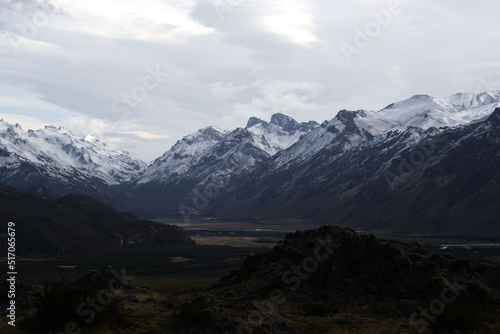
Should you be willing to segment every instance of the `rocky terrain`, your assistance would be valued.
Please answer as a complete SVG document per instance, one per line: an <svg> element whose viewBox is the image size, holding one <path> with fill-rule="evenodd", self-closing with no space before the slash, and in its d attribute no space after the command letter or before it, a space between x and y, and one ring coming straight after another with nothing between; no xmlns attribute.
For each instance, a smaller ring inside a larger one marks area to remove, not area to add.
<svg viewBox="0 0 500 334"><path fill-rule="evenodd" d="M177 319L180 332L193 333L334 333L352 332L375 333L415 333L429 330L468 333L496 333L500 327L500 268L431 253L419 245L380 240L372 235L358 235L354 230L332 226L324 226L316 230L300 231L290 234L269 253L250 256L241 269L222 279L214 286L195 295L192 301L182 306Z"/></svg>
<svg viewBox="0 0 500 334"><path fill-rule="evenodd" d="M249 256L241 268L222 278L212 286L193 289L174 295L162 295L122 279L126 283L111 293L112 300L95 322L85 323L74 311L84 296L97 294L108 281L123 277L111 268L91 273L73 283L63 281L47 284L43 287L24 286L26 304L39 309L20 322L26 333L36 333L30 329L38 323L51 330L57 330L71 319L76 319L85 332L98 333L181 333L229 334L252 333L326 333L397 333L401 334L434 333L498 333L500 329L500 267L476 263L430 252L418 244L381 240L372 235L360 235L351 229L328 225L317 229L290 233L269 252ZM57 326L44 322L44 314L63 309L67 317L57 317Z"/></svg>

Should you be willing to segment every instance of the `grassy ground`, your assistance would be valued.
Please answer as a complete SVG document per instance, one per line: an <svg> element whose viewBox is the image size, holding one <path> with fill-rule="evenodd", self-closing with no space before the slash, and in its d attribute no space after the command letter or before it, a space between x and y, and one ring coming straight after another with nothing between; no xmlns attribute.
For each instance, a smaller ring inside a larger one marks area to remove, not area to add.
<svg viewBox="0 0 500 334"><path fill-rule="evenodd" d="M216 280L230 271L239 268L244 260L249 254L267 251L270 247L275 246L273 242L259 242L258 238L225 237L197 237L198 246L173 247L137 248L124 249L106 253L89 252L84 254L40 254L17 258L18 278L31 283L42 284L48 279L57 280L63 277L71 279L77 279L90 271L110 266L118 269L126 268L127 274L134 276L141 285L157 288L162 291L177 292L193 286L205 285ZM0 258L0 267L7 267L7 258Z"/></svg>
<svg viewBox="0 0 500 334"><path fill-rule="evenodd" d="M90 252L83 254L37 254L26 257L17 257L18 279L41 286L48 278L55 282L64 277L74 281L91 271L110 266L117 269L126 268L126 274L133 277L132 284L137 286L150 288L153 292L145 294L135 292L128 292L138 297L140 304L130 303L130 308L124 312L131 319L137 318L137 324L143 324L147 328L154 328L163 329L168 325L164 322L171 318L171 311L164 308L164 299L197 287L204 287L214 283L232 270L239 269L247 256L252 253L268 251L268 246L258 242L253 243L250 239L230 238L224 243L221 238L208 238L196 246L142 248L126 249L105 253ZM20 330L7 325L8 318L3 316L0 325L0 333L30 333L26 329ZM27 319L36 313L36 309L17 309L17 320ZM93 333L122 333L116 328L112 328L108 326L101 328L93 328ZM7 267L6 258L0 258L0 267ZM152 320L150 314L156 314ZM189 297L189 291L184 297ZM144 323L146 317L148 324ZM134 320L129 320L132 325Z"/></svg>
<svg viewBox="0 0 500 334"><path fill-rule="evenodd" d="M134 284L141 286L146 286L158 293L164 295L174 295L185 291L194 287L207 287L219 280L223 276L228 274L231 269L225 269L206 270L202 272L198 271L193 271L179 272L167 274L151 275L143 275L134 278Z"/></svg>

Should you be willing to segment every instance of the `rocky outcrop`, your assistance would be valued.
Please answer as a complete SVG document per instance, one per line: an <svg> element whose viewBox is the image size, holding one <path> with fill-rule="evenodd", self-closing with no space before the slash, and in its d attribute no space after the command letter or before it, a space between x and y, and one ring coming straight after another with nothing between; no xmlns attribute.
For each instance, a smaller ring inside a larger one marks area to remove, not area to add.
<svg viewBox="0 0 500 334"><path fill-rule="evenodd" d="M290 233L268 253L249 256L240 270L231 273L198 297L205 301L204 305L189 303L184 305L183 311L197 309L200 315L198 319L205 331L201 331L196 324L181 321L182 328L189 328L194 333L232 333L245 332L260 333L312 333L321 332L318 324L311 324L320 321L329 329L345 326L356 326L362 333L365 325L371 330L365 318L400 318L403 326L415 326L419 320L422 325L414 330L433 328L454 331L465 323L472 324L469 318L484 319L500 311L500 268L433 253L425 249L421 245L382 240L373 235L360 235L351 229L334 226L324 226L320 229ZM436 313L429 316L430 321L422 318L423 311ZM282 330L282 323L290 322L290 328ZM440 318L435 315L445 314Z"/></svg>

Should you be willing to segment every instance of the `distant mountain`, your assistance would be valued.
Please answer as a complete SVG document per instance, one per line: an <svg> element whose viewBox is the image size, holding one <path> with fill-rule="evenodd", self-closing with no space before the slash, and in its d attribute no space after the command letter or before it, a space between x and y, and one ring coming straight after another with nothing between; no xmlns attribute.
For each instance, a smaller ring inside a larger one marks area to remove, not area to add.
<svg viewBox="0 0 500 334"><path fill-rule="evenodd" d="M196 168L203 156L209 155L210 150L217 144L222 141L228 132L220 130L214 127L209 127L200 130L193 134L187 136L178 141L174 146L140 173L136 178L136 183L141 184L152 182L157 182L166 184L184 175L192 172L192 168Z"/></svg>
<svg viewBox="0 0 500 334"><path fill-rule="evenodd" d="M500 103L500 90L476 94L460 93L442 99L420 94L378 110L341 110L332 119L319 124L314 121L299 123L284 114L274 114L269 122L253 117L249 119L245 127L226 132L209 126L183 138L148 167L126 153L114 150L92 137L78 139L63 129L48 127L43 130L25 132L17 126L0 123L0 182L27 190L38 189L42 192L88 194L124 210L130 210L144 216L199 216L274 218L303 218L365 228L384 228L407 232L457 234L486 233L500 233L499 189L500 155L497 120Z"/></svg>
<svg viewBox="0 0 500 334"><path fill-rule="evenodd" d="M306 123L299 123L290 117L279 113L273 115L269 123L254 117L250 118L245 128L258 137L266 141L270 145L266 150L271 156L282 150L287 149L301 139L302 137L320 125L314 121L310 121Z"/></svg>
<svg viewBox="0 0 500 334"><path fill-rule="evenodd" d="M245 129L239 128L231 132L220 130L214 127L205 128L185 137L179 141L168 151L135 177L134 181L139 184L151 182L169 183L184 177L195 178L201 174L201 178L216 171L226 170L231 173L248 168L293 145L304 135L311 131L319 125L315 122L303 123L298 123L291 117L281 114L274 114L269 123L254 117L250 118Z"/></svg>
<svg viewBox="0 0 500 334"><path fill-rule="evenodd" d="M25 190L39 188L61 194L76 193L86 193L95 195L110 185L116 185L130 180L132 176L147 165L143 162L134 158L130 154L113 149L93 136L78 138L68 131L61 127L48 126L41 130L24 132L18 124L12 125L0 119L0 182L9 185Z"/></svg>
<svg viewBox="0 0 500 334"><path fill-rule="evenodd" d="M297 142L301 137L317 127L317 123L313 122L305 123L298 123L290 117L281 114L277 114L272 117L270 124L256 118L251 118L248 122L246 128L238 128L230 132L219 130L214 127L205 128L178 141L171 149L136 176L131 182L120 188L127 193L127 207L133 207L135 211L148 215L178 214L181 203L192 203L201 188L203 193L205 185L215 184L216 189L208 190L218 193L226 181L239 175L243 175L256 167L268 161L273 155Z"/></svg>
<svg viewBox="0 0 500 334"><path fill-rule="evenodd" d="M16 246L16 254L61 253L72 253L109 250L142 246L173 245L188 245L194 243L182 228L143 220L131 214L119 213L110 206L97 201L88 196L80 196L70 195L56 199L29 194L19 190L4 186L0 186L0 219L4 222L14 222L17 237ZM7 244L3 242L2 247Z"/></svg>
<svg viewBox="0 0 500 334"><path fill-rule="evenodd" d="M334 120L323 123L321 127L310 133L300 142L280 154L263 168L257 169L250 174L233 181L239 185L211 204L205 214L211 216L251 216L255 218L306 218L364 229L386 229L407 233L457 234L465 235L488 234L500 235L500 108L494 111L487 119L455 127L438 129L433 127L426 129L410 126L403 129L388 130L375 137L366 131L366 123L360 126L359 118L367 118L363 112L340 112Z"/></svg>
<svg viewBox="0 0 500 334"><path fill-rule="evenodd" d="M412 126L427 129L431 127L441 127L446 126L450 127L467 124L472 121L481 119L490 115L496 107L500 107L500 91L492 91L478 94L460 93L443 99L439 99L426 95L416 95L407 100L401 101L390 105L378 112L398 126L404 127Z"/></svg>

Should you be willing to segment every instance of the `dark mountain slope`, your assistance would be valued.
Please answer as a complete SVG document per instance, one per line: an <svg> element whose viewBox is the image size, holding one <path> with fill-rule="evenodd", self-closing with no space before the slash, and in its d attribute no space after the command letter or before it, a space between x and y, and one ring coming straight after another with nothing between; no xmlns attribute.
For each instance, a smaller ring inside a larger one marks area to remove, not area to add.
<svg viewBox="0 0 500 334"><path fill-rule="evenodd" d="M9 222L14 222L16 231L16 246L17 254L96 251L115 249L122 247L134 247L141 246L194 244L182 228L141 220L133 215L119 213L110 206L97 201L89 196L82 196L70 195L57 199L38 196L30 194L4 186L0 186L0 218L4 227Z"/></svg>
<svg viewBox="0 0 500 334"><path fill-rule="evenodd" d="M399 232L412 232L441 234L500 235L500 128L499 121L500 109L497 109L487 120L462 127L442 130L409 128L403 131L392 131L368 141L366 144L346 150L342 141L321 150L309 159L292 161L283 168L279 166L279 157L248 176L234 180L226 195L214 202L205 215L216 216L248 216L266 218L307 218L323 221L332 221L340 225L366 229L386 228Z"/></svg>

